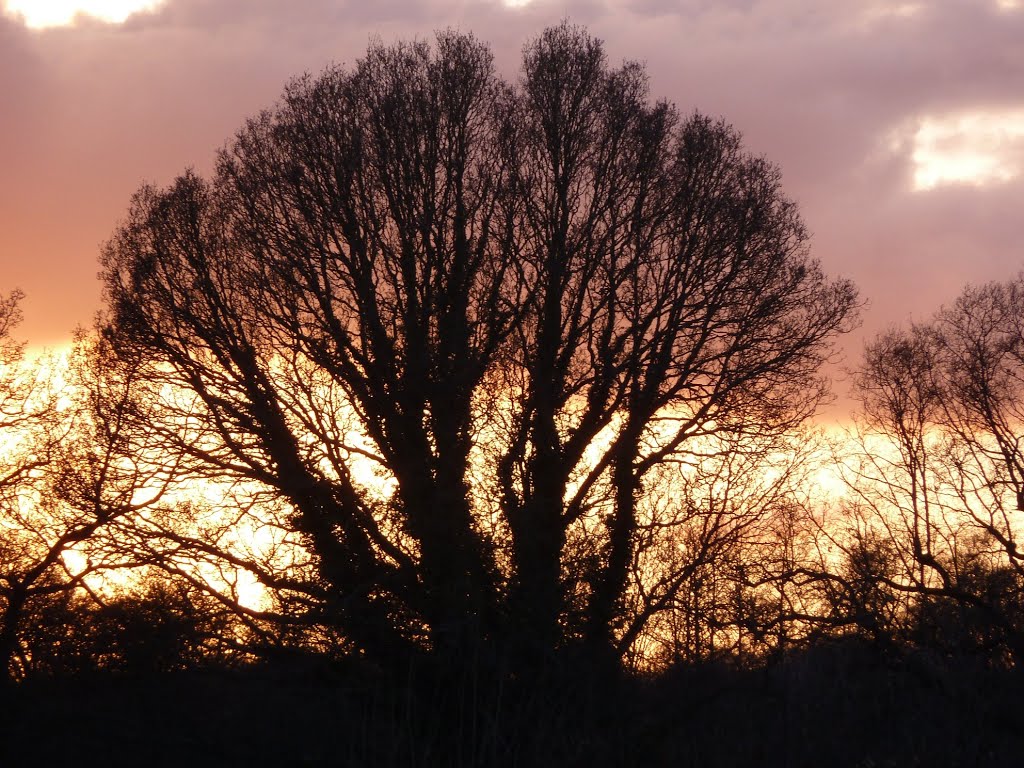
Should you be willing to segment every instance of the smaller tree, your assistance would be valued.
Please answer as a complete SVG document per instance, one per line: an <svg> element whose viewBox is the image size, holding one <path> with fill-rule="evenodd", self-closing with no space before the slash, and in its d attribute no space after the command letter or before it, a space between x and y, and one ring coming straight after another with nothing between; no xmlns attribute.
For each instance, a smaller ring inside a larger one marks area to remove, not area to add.
<svg viewBox="0 0 1024 768"><path fill-rule="evenodd" d="M32 596L54 590L50 572L63 566L59 551L52 553L49 539L43 525L32 512L40 500L44 471L53 461L55 401L52 393L47 391L41 366L32 367L25 360L24 345L13 338L13 332L23 317L19 306L24 294L15 290L0 301L0 434L4 443L0 460L0 679L7 680L9 674L17 677L24 666L24 655L18 639L21 619Z"/></svg>
<svg viewBox="0 0 1024 768"><path fill-rule="evenodd" d="M51 614L53 606L77 604L84 599L102 605L101 595L90 586L90 579L101 573L133 564L135 558L114 531L119 522L151 504L162 492L161 480L130 460L137 447L125 425L133 390L133 369L116 356L104 340L80 335L66 364L56 359L25 361L22 347L9 335L19 320L19 293L13 293L0 306L0 354L2 358L0 428L6 440L0 488L0 634L0 659L5 679L16 680L31 672L41 650L33 643L46 633L31 624Z"/></svg>
<svg viewBox="0 0 1024 768"><path fill-rule="evenodd" d="M851 485L859 501L894 544L895 574L879 577L889 590L912 597L907 618L917 636L942 645L948 639L957 647L993 648L1001 645L1020 659L1024 647L1019 607L1024 555L1019 548L1024 486L1024 276L1011 281L966 289L952 306L939 311L930 322L888 332L869 345L857 383L866 418L860 434L862 448ZM974 640L949 639L967 630Z"/></svg>

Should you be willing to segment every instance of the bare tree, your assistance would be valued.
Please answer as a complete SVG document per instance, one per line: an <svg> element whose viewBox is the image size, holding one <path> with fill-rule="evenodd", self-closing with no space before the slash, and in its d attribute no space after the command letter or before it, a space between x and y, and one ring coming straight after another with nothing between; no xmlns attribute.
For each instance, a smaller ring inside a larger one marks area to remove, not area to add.
<svg viewBox="0 0 1024 768"><path fill-rule="evenodd" d="M40 389L36 374L24 361L24 345L13 339L12 332L22 318L19 303L24 295L19 291L13 291L0 302L0 425L4 438L2 465L0 473L0 633L0 677L5 681L15 674L19 653L18 630L26 602L48 565L44 562L41 569L24 555L35 537L32 523L26 524L26 508L33 505L42 470L51 461L45 416L52 413L52 401Z"/></svg>
<svg viewBox="0 0 1024 768"><path fill-rule="evenodd" d="M308 615L339 629L361 650L385 659L426 647L459 651L478 643L510 643L535 660L577 641L616 659L645 620L628 601L643 514L675 516L672 510L641 512L653 469L706 448L703 441L779 440L810 415L827 390L818 372L834 335L850 326L857 298L849 282L827 280L809 254L797 207L781 194L778 169L744 152L735 130L698 114L682 120L666 102L650 103L641 66L609 67L600 42L566 24L545 31L525 48L522 82L509 86L494 74L489 49L468 35L441 33L434 44L374 45L357 65L292 82L278 107L250 121L221 155L211 182L186 173L167 189L143 188L103 254L111 338L145 370L153 399L143 428L190 475L253 484L281 501L282 527L300 538L311 568L304 575Z"/></svg>
<svg viewBox="0 0 1024 768"><path fill-rule="evenodd" d="M998 635L1000 644L1017 654L1021 652L1020 610L1024 572L1024 561L1018 549L1022 484L1021 441L1024 435L1021 406L1024 353L1024 283L1019 279L965 290L953 305L938 312L930 322L883 335L869 347L859 382L867 420L864 440L874 443L857 466L853 488L895 545L899 570L883 580L889 589L918 598L910 609L919 620L934 621L950 602L962 615L942 620L949 629L954 624L990 627L980 634Z"/></svg>
<svg viewBox="0 0 1024 768"><path fill-rule="evenodd" d="M0 348L3 359L2 406L5 445L3 479L0 488L0 611L0 657L5 679L19 679L32 671L49 650L35 645L42 633L36 625L56 601L103 603L89 583L103 573L131 565L137 555L126 551L114 532L118 523L151 505L161 495L162 481L131 458L139 447L127 429L134 379L132 365L111 354L107 343L81 335L68 360L54 358L25 361L22 346L11 341L10 330L20 318L17 305L21 294L14 293L3 304L0 325Z"/></svg>

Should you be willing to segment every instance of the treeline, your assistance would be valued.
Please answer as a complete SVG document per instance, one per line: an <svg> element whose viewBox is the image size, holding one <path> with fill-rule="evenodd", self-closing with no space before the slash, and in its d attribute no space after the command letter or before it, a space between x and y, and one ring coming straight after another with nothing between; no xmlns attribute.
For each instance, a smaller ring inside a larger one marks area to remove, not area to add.
<svg viewBox="0 0 1024 768"><path fill-rule="evenodd" d="M1021 404L1024 343L1024 279L972 288L927 323L888 332L869 344L855 381L863 409L848 435L829 444L811 423L829 388L820 373L837 337L855 325L859 298L849 281L829 279L809 253L806 230L773 165L746 152L732 126L649 98L641 65L609 66L600 41L565 23L527 43L518 82L498 77L489 48L469 35L445 31L431 43L373 45L356 65L294 80L275 107L248 121L220 153L211 179L187 172L166 188L143 187L101 255L106 308L65 362L25 364L15 337L20 293L0 305L0 428L5 436L0 487L0 654L7 682L79 675L93 669L139 674L300 664L405 680L412 674L548 691L625 685L623 673L673 675L683 669L765 670L841 647L872 648L884 659L922 652L1010 670L1024 652L1016 517L1024 506ZM817 487L825 471L842 480L842 494Z"/></svg>
<svg viewBox="0 0 1024 768"><path fill-rule="evenodd" d="M650 502L674 514L637 532L639 555L632 565L638 593L647 588L643 577L669 571L677 581L671 600L663 600L623 654L622 668L647 673L706 663L757 669L811 649L853 640L889 655L923 651L1010 668L1018 665L1022 636L1021 573L1014 518L1019 515L1019 384L1023 279L969 289L927 323L884 333L869 344L855 377L861 408L854 427L837 436L802 430L784 455L702 452L682 471L651 485ZM139 448L128 429L130 375L118 367L118 356L97 337L82 335L67 360L20 361L21 348L9 340L18 318L16 293L6 303L1 597L8 679L64 677L102 670L143 674L215 667L245 667L270 659L317 656L336 661L361 655L342 634L286 615L274 583L295 567L296 550L245 519L259 514L254 492L195 477L175 478ZM260 545L282 560L280 575L255 559ZM287 526L281 519L257 518L261 525ZM662 535L656 547L642 539ZM576 653L567 639L560 650Z"/></svg>

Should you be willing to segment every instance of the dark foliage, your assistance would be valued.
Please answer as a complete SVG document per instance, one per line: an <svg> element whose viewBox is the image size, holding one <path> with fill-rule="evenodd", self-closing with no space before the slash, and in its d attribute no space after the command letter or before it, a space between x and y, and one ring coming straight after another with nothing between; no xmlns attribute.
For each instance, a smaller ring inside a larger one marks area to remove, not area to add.
<svg viewBox="0 0 1024 768"><path fill-rule="evenodd" d="M202 594L178 584L154 582L139 597L125 594L101 601L84 593L59 592L47 599L32 602L21 641L31 651L26 657L25 676L31 678L58 678L102 672L132 675L148 675L223 665L231 655L225 645L231 629L223 611Z"/></svg>

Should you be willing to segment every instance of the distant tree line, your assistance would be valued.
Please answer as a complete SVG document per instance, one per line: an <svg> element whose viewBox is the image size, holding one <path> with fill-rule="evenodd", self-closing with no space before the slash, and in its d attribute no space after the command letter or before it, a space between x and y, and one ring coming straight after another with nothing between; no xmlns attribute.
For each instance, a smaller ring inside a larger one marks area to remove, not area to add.
<svg viewBox="0 0 1024 768"><path fill-rule="evenodd" d="M0 651L6 681L106 670L159 672L297 656L397 670L411 664L472 665L516 679L567 663L610 674L713 662L752 667L850 637L888 652L919 647L1013 665L1024 651L1017 518L1024 507L1024 278L972 288L926 323L887 332L869 344L855 380L862 408L853 432L828 455L810 420L829 391L821 372L836 338L856 323L858 296L850 282L827 278L809 252L805 228L773 165L745 151L733 127L650 99L641 65L609 66L601 42L565 23L526 44L518 82L498 77L489 48L469 35L445 31L432 43L374 44L355 65L293 80L276 106L249 121L219 154L211 179L187 172L165 188L143 187L101 255L106 306L94 329L79 334L69 361L27 364L15 336L21 294L12 292L0 306ZM841 497L814 493L814 472L827 464L846 482Z"/></svg>

